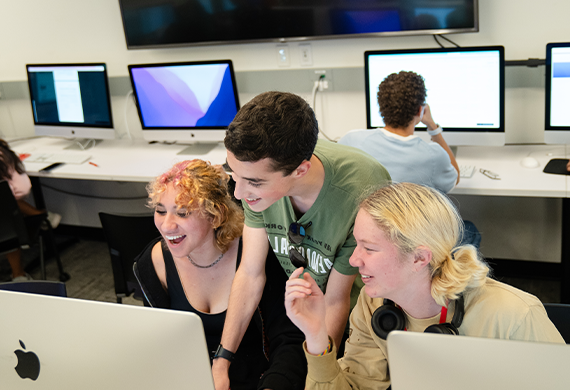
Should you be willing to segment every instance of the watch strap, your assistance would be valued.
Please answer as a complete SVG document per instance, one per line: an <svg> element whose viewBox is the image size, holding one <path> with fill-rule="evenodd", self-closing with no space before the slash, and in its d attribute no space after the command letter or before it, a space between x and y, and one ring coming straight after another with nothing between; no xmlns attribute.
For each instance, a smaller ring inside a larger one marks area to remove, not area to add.
<svg viewBox="0 0 570 390"><path fill-rule="evenodd" d="M221 343L218 347L214 356L214 359L219 358L223 358L231 362L233 362L235 357L234 353L223 348L222 344Z"/></svg>

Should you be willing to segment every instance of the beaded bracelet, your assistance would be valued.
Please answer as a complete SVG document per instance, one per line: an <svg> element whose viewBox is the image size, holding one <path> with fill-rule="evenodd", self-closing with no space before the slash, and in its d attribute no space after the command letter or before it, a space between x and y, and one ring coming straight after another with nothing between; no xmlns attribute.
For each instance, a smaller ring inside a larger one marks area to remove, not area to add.
<svg viewBox="0 0 570 390"><path fill-rule="evenodd" d="M329 353L330 351L331 353L332 348L332 344L330 338L329 341L327 349L325 351L318 355L316 356L323 356Z"/></svg>

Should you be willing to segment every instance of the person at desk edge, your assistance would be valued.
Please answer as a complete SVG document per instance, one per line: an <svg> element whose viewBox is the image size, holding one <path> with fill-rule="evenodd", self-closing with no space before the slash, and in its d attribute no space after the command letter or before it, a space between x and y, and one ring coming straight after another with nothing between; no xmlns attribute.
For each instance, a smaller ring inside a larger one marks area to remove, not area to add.
<svg viewBox="0 0 570 390"><path fill-rule="evenodd" d="M26 201L26 197L30 194L32 187L31 181L26 172L23 164L19 157L12 151L6 141L0 139L0 181L3 180L7 181L21 212L26 216L37 216L46 213L46 219L43 223L50 223L52 228L56 228L59 224L61 220L61 215L47 211L38 210ZM21 261L21 249L19 248L6 254L12 270L12 281L17 282L26 281L32 279L30 275L24 271Z"/></svg>
<svg viewBox="0 0 570 390"><path fill-rule="evenodd" d="M462 229L461 220L454 206L446 196L431 188L411 183L398 183L381 188L362 202L356 219L354 231L357 246L350 260L353 266L358 267L365 285L350 318L350 336L346 343L344 357L337 361L334 342L328 337L323 319L326 310L321 292L307 272L300 279L301 270L294 271L287 283L285 299L288 316L306 335L305 350L308 362L307 389L387 389L390 385L386 338L392 330L440 333L489 338L560 343L564 343L563 338L549 319L543 305L536 297L490 278L488 267L480 258L472 245L455 246Z"/></svg>
<svg viewBox="0 0 570 390"><path fill-rule="evenodd" d="M378 87L377 99L385 127L381 129L365 130L354 130L349 132L339 140L340 144L352 146L369 153L388 169L394 182L409 182L429 186L445 193L450 192L459 181L459 168L454 155L443 136L443 130L433 119L430 106L426 102L427 93L423 77L413 72L402 71L387 76ZM469 221L465 221L465 230L461 242L480 247L481 235L475 225ZM426 142L414 134L414 129L420 122L427 126L427 130L432 142Z"/></svg>
<svg viewBox="0 0 570 390"><path fill-rule="evenodd" d="M312 274L323 291L328 310L326 321L331 336L339 342L345 333L351 304L351 289L354 294L354 304L361 286L355 283L357 271L347 263L355 245L352 230L360 197L367 191L390 180L388 172L374 159L362 151L318 139L318 124L313 110L302 97L286 92L271 91L260 94L241 108L229 127L224 141L227 151L227 162L235 182L235 197L242 200L245 216L243 239L244 245L242 264L233 282L222 341L223 348L234 351L239 345L249 319L267 283L264 268L271 259L265 259L267 250L274 252L282 267L289 275L301 264ZM216 390L228 390L227 373L229 362L218 359L212 366Z"/></svg>
<svg viewBox="0 0 570 390"><path fill-rule="evenodd" d="M262 298L249 324L241 346L232 356L216 350L220 342L232 282L241 258L241 237L243 222L243 212L227 191L227 176L221 168L200 160L193 160L179 163L148 185L149 205L155 209L155 223L161 235L149 244L135 260L134 271L143 292L145 305L194 312L201 318L211 359L228 359L233 361L229 374L231 389L303 389L306 372L306 362L302 349L303 334L286 317L283 298L284 288L287 277L276 261L268 261L266 271L269 282L264 291Z"/></svg>

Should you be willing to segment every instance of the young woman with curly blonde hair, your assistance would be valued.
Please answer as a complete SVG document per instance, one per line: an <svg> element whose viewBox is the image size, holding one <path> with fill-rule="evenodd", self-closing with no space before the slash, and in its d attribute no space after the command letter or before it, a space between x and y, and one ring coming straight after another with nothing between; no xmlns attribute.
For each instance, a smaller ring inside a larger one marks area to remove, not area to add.
<svg viewBox="0 0 570 390"><path fill-rule="evenodd" d="M135 260L134 271L143 291L146 305L157 307L193 312L201 318L211 359L224 358L231 361L229 376L232 389L303 389L306 372L306 364L302 349L303 334L287 319L283 301L284 287L287 277L276 260L268 261L266 270L268 282L261 301L249 325L240 348L233 354L218 349L224 324L231 286L241 259L241 237L244 219L242 210L228 192L228 177L220 167L201 160L179 162L147 186L149 205L155 212L155 224L161 236L151 242Z"/></svg>

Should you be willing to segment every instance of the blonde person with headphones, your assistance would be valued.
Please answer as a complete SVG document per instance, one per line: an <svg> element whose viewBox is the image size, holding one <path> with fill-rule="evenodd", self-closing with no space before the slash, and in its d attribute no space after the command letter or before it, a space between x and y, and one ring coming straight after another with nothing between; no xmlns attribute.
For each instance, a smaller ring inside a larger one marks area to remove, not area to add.
<svg viewBox="0 0 570 390"><path fill-rule="evenodd" d="M385 389L390 386L390 379L385 339L391 330L404 330L416 332L431 332L489 338L564 343L563 339L549 319L541 302L534 296L490 278L488 266L480 258L476 249L470 245L456 246L462 231L462 221L455 208L446 196L429 187L410 183L398 183L381 188L362 202L356 218L354 233L357 246L350 260L351 265L358 268L365 284L350 318L350 336L346 343L344 357L336 361L336 347L326 332L324 299L322 293L309 274L300 269L294 272L287 283L285 301L288 317L305 333L306 341L304 347L308 362L307 389Z"/></svg>

